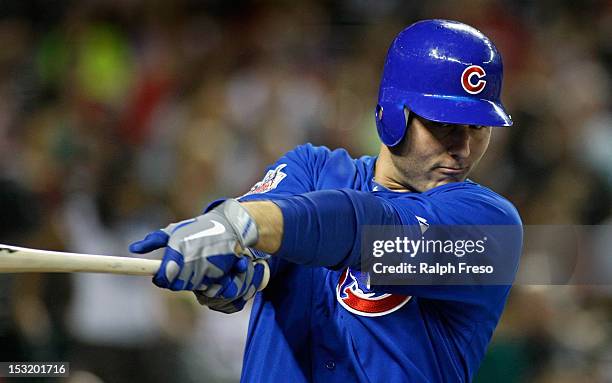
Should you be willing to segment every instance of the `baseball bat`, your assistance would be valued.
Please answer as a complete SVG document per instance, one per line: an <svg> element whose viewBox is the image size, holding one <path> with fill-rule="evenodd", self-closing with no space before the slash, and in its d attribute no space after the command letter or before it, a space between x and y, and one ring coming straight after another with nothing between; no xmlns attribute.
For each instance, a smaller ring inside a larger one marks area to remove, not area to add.
<svg viewBox="0 0 612 383"><path fill-rule="evenodd" d="M0 244L0 273L47 272L82 272L153 276L159 268L162 261L149 259L87 254L63 252L33 249Z"/></svg>
<svg viewBox="0 0 612 383"><path fill-rule="evenodd" d="M104 273L128 275L151 276L155 274L160 267L161 261L148 259L64 252L34 249L0 244L0 273L14 273L37 272L41 273L52 272L79 272ZM269 282L270 274L268 263L263 260L255 261L264 265L264 274L258 290L263 290Z"/></svg>

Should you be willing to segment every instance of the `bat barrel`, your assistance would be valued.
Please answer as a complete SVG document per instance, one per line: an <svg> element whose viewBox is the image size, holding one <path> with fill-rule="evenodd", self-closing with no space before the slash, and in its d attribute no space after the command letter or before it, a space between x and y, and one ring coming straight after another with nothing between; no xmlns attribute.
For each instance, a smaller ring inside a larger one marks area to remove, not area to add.
<svg viewBox="0 0 612 383"><path fill-rule="evenodd" d="M155 274L160 265L160 261L156 260L102 255L86 254L39 250L6 245L0 245L0 273L45 272L84 272L150 276Z"/></svg>

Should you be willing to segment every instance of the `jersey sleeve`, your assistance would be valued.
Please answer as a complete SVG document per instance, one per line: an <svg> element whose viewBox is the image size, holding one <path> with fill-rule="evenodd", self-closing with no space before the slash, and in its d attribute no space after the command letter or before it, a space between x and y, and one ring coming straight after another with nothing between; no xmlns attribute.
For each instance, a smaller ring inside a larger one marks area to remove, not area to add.
<svg viewBox="0 0 612 383"><path fill-rule="evenodd" d="M367 226L380 226L384 228L406 227L413 239L422 224L428 225L447 226L468 225L492 228L499 225L512 226L521 233L521 237L502 255L506 265L510 265L511 281L516 271L522 239L521 222L515 208L506 200L489 190L472 183L458 183L441 186L425 193L362 192L348 189L315 191L272 201L281 209L284 219L284 228L281 246L275 255L290 262L312 267L327 267L332 269L357 268L361 267L362 234ZM498 302L500 295L506 294L510 285L488 286L481 285L465 286L419 285L416 279L405 278L399 286L377 286L376 290L433 299L464 302L475 301L481 302L488 298L482 292L491 289L491 300ZM490 255L498 253L498 237L493 237ZM497 261L502 258L492 257Z"/></svg>
<svg viewBox="0 0 612 383"><path fill-rule="evenodd" d="M505 258L503 264L511 268L512 276L517 272L522 244L522 224L519 214L511 203L490 190L475 184L463 184L444 187L429 193L404 195L400 198L383 198L399 215L402 225L418 225L424 222L429 225L470 225L492 230L496 226L511 227L514 234L511 244L509 240L502 244L498 242L492 245L491 254ZM414 296L422 298L449 302L451 301L477 305L494 305L503 302L510 288L510 284L488 285L413 285L409 284L390 286L378 286L377 291Z"/></svg>
<svg viewBox="0 0 612 383"><path fill-rule="evenodd" d="M322 168L329 155L329 150L323 147L315 147L309 144L299 146L284 155L273 164L266 169L263 179L255 184L248 192L239 198L240 201L271 199L305 193L315 190L315 186L317 182L320 169Z"/></svg>
<svg viewBox="0 0 612 383"><path fill-rule="evenodd" d="M321 170L330 155L329 149L322 147L316 147L308 143L299 146L283 155L274 163L266 168L262 179L258 182L245 194L236 198L241 202L261 200L272 200L310 192L315 190ZM268 260L272 277L277 273L286 261L271 256ZM223 202L225 198L212 201L203 212L207 212ZM267 257L264 253L252 247L251 251L260 257Z"/></svg>
<svg viewBox="0 0 612 383"><path fill-rule="evenodd" d="M290 196L314 191L320 170L324 165L330 154L329 148L321 147L316 147L309 143L298 146L294 149L286 153L274 163L266 168L262 179L258 182L247 192L236 198L242 202L260 200L268 200ZM223 198L214 201L208 204L204 211L207 212L227 199Z"/></svg>
<svg viewBox="0 0 612 383"><path fill-rule="evenodd" d="M510 202L486 188L470 182L449 184L436 188L424 193L403 193L399 197L396 192L391 196L385 192L376 193L398 212L403 225L415 225L424 220L433 225L521 225L521 220L515 208Z"/></svg>

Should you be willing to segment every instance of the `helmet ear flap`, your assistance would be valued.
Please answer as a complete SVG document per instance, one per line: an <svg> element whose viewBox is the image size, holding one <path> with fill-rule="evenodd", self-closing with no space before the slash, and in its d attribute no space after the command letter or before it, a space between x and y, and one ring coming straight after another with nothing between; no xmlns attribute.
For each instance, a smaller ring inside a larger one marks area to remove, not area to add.
<svg viewBox="0 0 612 383"><path fill-rule="evenodd" d="M384 144L391 147L397 145L403 138L406 131L408 120L411 114L407 108L403 105L397 105L390 102L386 102L381 100L375 109L375 120L379 136ZM405 114L405 110L408 110L408 114Z"/></svg>
<svg viewBox="0 0 612 383"><path fill-rule="evenodd" d="M404 109L405 127L405 131L407 131L410 126L411 122L415 115L408 107L409 106L404 105Z"/></svg>

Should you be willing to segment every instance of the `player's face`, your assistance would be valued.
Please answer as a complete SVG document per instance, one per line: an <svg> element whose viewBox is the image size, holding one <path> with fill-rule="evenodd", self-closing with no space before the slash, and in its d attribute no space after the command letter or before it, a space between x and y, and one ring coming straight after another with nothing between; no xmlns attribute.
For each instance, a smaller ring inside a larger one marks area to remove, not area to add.
<svg viewBox="0 0 612 383"><path fill-rule="evenodd" d="M488 146L492 128L479 126L438 123L418 117L412 118L404 140L396 147L391 149L391 157L396 173L397 181L416 191L420 192L452 182L459 182L465 180L470 172L478 163L484 154Z"/></svg>

